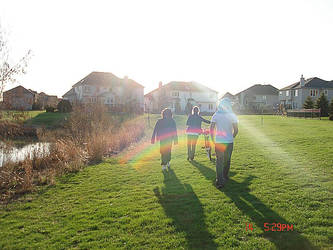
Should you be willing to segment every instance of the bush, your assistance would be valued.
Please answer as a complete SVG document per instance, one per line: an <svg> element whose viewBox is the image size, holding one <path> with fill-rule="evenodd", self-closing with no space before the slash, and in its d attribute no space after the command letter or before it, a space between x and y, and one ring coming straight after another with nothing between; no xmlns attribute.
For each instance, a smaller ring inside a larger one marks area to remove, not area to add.
<svg viewBox="0 0 333 250"><path fill-rule="evenodd" d="M308 96L305 101L303 107L305 109L312 109L314 108L314 104L312 98L309 96Z"/></svg>
<svg viewBox="0 0 333 250"><path fill-rule="evenodd" d="M325 95L324 94L323 92L317 100L315 106L316 109L320 109L320 112L322 117L327 117L329 114L329 103Z"/></svg>
<svg viewBox="0 0 333 250"><path fill-rule="evenodd" d="M333 115L332 113L329 117L329 120L333 121Z"/></svg>
<svg viewBox="0 0 333 250"><path fill-rule="evenodd" d="M57 107L58 111L63 113L67 113L72 112L72 107L71 103L67 100L62 100L58 103Z"/></svg>
<svg viewBox="0 0 333 250"><path fill-rule="evenodd" d="M41 110L42 108L40 103L34 102L32 105L32 110Z"/></svg>
<svg viewBox="0 0 333 250"><path fill-rule="evenodd" d="M46 106L45 108L46 112L54 112L55 110L55 108L51 106Z"/></svg>

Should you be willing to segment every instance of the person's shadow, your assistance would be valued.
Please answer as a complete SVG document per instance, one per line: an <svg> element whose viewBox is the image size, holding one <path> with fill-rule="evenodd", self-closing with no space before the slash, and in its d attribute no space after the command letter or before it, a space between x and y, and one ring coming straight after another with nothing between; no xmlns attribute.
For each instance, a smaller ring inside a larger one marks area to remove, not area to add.
<svg viewBox="0 0 333 250"><path fill-rule="evenodd" d="M285 228L284 231L271 231L272 225L271 223L278 223L292 225L293 223L288 221L270 208L265 205L262 201L252 194L251 195L249 186L252 180L257 177L251 175L241 182L230 179L229 180L224 188L220 190L222 192L229 197L230 197L239 210L248 216L254 222L253 229L260 228L263 230L263 234L261 236L271 241L279 249L316 249L309 240L297 232L297 228L293 224L293 231L287 231ZM216 173L214 170L196 161L192 161L192 165L196 167L206 179L211 180L215 183ZM264 223L269 223L271 224L265 226L264 228ZM269 225L270 230L266 231ZM277 226L274 230L278 230ZM245 223L244 225L244 231L245 229Z"/></svg>
<svg viewBox="0 0 333 250"><path fill-rule="evenodd" d="M190 249L196 248L203 249L217 249L217 245L214 241L214 236L208 232L204 219L204 212L201 204L198 198L189 184L182 184L177 177L173 170L164 173L164 181L165 187L162 187L160 192L159 188L155 188L154 191L155 195L162 206L167 216L173 220L173 224L176 228L177 231L184 232L188 245L183 247Z"/></svg>

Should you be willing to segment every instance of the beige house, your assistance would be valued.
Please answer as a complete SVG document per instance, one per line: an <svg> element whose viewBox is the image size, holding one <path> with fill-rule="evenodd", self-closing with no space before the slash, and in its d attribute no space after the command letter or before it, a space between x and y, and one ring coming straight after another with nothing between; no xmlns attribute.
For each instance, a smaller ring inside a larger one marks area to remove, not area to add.
<svg viewBox="0 0 333 250"><path fill-rule="evenodd" d="M109 72L92 72L75 84L72 87L68 92L63 95L63 99L68 100L73 104L77 103L86 104L91 104L96 103L103 104L107 107L109 111L113 111L117 112L124 111L143 112L144 102L144 87L128 77L120 78Z"/></svg>

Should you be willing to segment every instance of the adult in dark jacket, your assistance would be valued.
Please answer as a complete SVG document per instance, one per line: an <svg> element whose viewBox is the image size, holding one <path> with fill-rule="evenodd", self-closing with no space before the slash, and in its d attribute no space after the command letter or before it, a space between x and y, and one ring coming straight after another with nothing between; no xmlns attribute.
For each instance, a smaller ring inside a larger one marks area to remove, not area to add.
<svg viewBox="0 0 333 250"><path fill-rule="evenodd" d="M156 122L152 136L151 141L152 144L156 143L155 142L155 138L160 141L160 146L161 160L162 170L166 170L167 166L169 170L170 168L171 152L172 147L172 143L173 141L176 146L178 144L178 140L176 124L173 118L172 117L172 113L170 109L167 108L162 111L161 116L162 114L162 119L160 119Z"/></svg>
<svg viewBox="0 0 333 250"><path fill-rule="evenodd" d="M188 117L187 123L186 121L187 129L186 128L187 139L188 155L187 160L193 160L194 158L196 145L199 134L202 132L201 126L202 122L204 122L210 124L210 121L205 119L199 115L200 112L199 107L195 106L192 110L192 114Z"/></svg>

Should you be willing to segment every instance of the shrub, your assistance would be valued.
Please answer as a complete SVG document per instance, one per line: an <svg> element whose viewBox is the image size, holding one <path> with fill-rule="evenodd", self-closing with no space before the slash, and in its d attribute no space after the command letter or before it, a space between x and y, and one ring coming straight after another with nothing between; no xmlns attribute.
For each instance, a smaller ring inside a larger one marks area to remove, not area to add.
<svg viewBox="0 0 333 250"><path fill-rule="evenodd" d="M46 113L47 112L54 112L55 110L55 108L51 106L45 106Z"/></svg>
<svg viewBox="0 0 333 250"><path fill-rule="evenodd" d="M329 103L325 95L324 94L323 92L317 100L315 106L315 108L320 109L320 113L322 117L327 117L329 113Z"/></svg>
<svg viewBox="0 0 333 250"><path fill-rule="evenodd" d="M57 107L58 111L63 113L67 113L72 112L72 107L71 103L67 100L62 100L58 103Z"/></svg>
<svg viewBox="0 0 333 250"><path fill-rule="evenodd" d="M40 103L36 102L35 101L32 105L32 110L41 110L42 108Z"/></svg>
<svg viewBox="0 0 333 250"><path fill-rule="evenodd" d="M306 109L313 109L314 105L312 98L309 96L308 96L305 101L303 106L305 110Z"/></svg>

